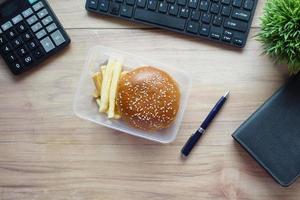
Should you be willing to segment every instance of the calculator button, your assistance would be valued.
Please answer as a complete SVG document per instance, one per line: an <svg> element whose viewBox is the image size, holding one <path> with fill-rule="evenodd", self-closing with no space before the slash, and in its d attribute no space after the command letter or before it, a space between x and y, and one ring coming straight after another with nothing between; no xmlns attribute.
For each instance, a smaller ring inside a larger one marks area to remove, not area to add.
<svg viewBox="0 0 300 200"><path fill-rule="evenodd" d="M24 62L25 66L26 66L30 65L33 61L32 57L29 55L25 56L22 60Z"/></svg>
<svg viewBox="0 0 300 200"><path fill-rule="evenodd" d="M46 32L43 28L42 30L36 33L36 37L39 39L43 38L43 37L48 34Z"/></svg>
<svg viewBox="0 0 300 200"><path fill-rule="evenodd" d="M33 54L36 59L40 59L44 54L43 50L42 50L39 48L35 50L34 49Z"/></svg>
<svg viewBox="0 0 300 200"><path fill-rule="evenodd" d="M14 47L15 48L19 47L22 43L22 39L21 41L18 37L16 40L15 38L12 42L12 43Z"/></svg>
<svg viewBox="0 0 300 200"><path fill-rule="evenodd" d="M34 40L33 40L29 42L28 45L31 50L35 49L38 45Z"/></svg>
<svg viewBox="0 0 300 200"><path fill-rule="evenodd" d="M27 41L33 38L32 34L29 32L27 33L26 33L23 35L22 36L23 40Z"/></svg>
<svg viewBox="0 0 300 200"><path fill-rule="evenodd" d="M33 10L30 8L28 8L28 9L22 12L23 17L26 18L27 18L33 14Z"/></svg>
<svg viewBox="0 0 300 200"><path fill-rule="evenodd" d="M12 39L16 37L17 35L16 31L12 29L10 29L6 34L7 38L8 38Z"/></svg>
<svg viewBox="0 0 300 200"><path fill-rule="evenodd" d="M40 41L44 49L47 53L54 49L55 47L53 43L49 37L48 37L44 38L44 39Z"/></svg>
<svg viewBox="0 0 300 200"><path fill-rule="evenodd" d="M5 35L0 35L0 46L4 45L7 41L5 37L3 36Z"/></svg>
<svg viewBox="0 0 300 200"><path fill-rule="evenodd" d="M52 32L57 29L57 27L55 23L53 23L48 26L46 28L49 33Z"/></svg>
<svg viewBox="0 0 300 200"><path fill-rule="evenodd" d="M51 37L56 45L57 46L58 46L65 42L65 39L59 30L55 31L55 32L51 34Z"/></svg>
<svg viewBox="0 0 300 200"><path fill-rule="evenodd" d="M16 24L22 21L23 19L24 18L20 15L15 16L13 19L12 17L13 24Z"/></svg>
<svg viewBox="0 0 300 200"><path fill-rule="evenodd" d="M26 29L26 25L22 22L16 26L17 31L20 33L24 32Z"/></svg>
<svg viewBox="0 0 300 200"><path fill-rule="evenodd" d="M2 47L1 51L3 54L7 54L10 53L10 52L12 49L10 45L11 44L6 44L6 45Z"/></svg>
<svg viewBox="0 0 300 200"><path fill-rule="evenodd" d="M32 31L35 32L36 32L42 28L42 26L40 22L36 23L35 25L31 26Z"/></svg>
<svg viewBox="0 0 300 200"><path fill-rule="evenodd" d="M5 23L0 27L4 30L2 31L5 31L12 27L14 25L9 21Z"/></svg>
<svg viewBox="0 0 300 200"><path fill-rule="evenodd" d="M43 25L45 26L52 22L53 20L51 16L48 16L42 20Z"/></svg>
<svg viewBox="0 0 300 200"><path fill-rule="evenodd" d="M17 52L19 56L25 56L28 52L26 48L27 47L23 47L19 49L18 48Z"/></svg>
<svg viewBox="0 0 300 200"><path fill-rule="evenodd" d="M30 25L31 25L38 21L38 19L34 14L33 16L27 19L27 23Z"/></svg>
<svg viewBox="0 0 300 200"><path fill-rule="evenodd" d="M13 54L9 54L7 57L7 60L11 63L15 62L17 58L16 58L15 54L11 53Z"/></svg>
<svg viewBox="0 0 300 200"><path fill-rule="evenodd" d="M44 7L44 4L41 2L39 2L37 3L32 6L35 12L36 11L37 11Z"/></svg>
<svg viewBox="0 0 300 200"><path fill-rule="evenodd" d="M48 16L48 11L45 9L42 10L37 13L37 14L40 19L44 18L47 14Z"/></svg>

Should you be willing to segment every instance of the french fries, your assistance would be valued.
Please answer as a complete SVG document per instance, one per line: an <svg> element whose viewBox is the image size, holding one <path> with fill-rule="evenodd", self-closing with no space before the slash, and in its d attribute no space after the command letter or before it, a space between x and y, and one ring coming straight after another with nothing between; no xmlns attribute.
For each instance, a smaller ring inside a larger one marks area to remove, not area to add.
<svg viewBox="0 0 300 200"><path fill-rule="evenodd" d="M100 68L99 72L94 73L92 77L95 87L95 91L93 95L99 108L99 112L108 114L108 118L120 119L121 115L117 108L116 103L116 98L118 86L118 84L120 77L126 73L128 73L126 71L122 72L122 64L120 61L113 59L109 59L107 66L104 65L100 67Z"/></svg>
<svg viewBox="0 0 300 200"><path fill-rule="evenodd" d="M109 99L108 117L109 118L113 118L115 114L115 106L116 96L118 84L122 69L122 64L120 62L116 61L114 67L113 73L112 80L110 88Z"/></svg>
<svg viewBox="0 0 300 200"><path fill-rule="evenodd" d="M100 105L99 112L106 112L108 108L109 100L109 92L111 84L113 73L114 66L115 62L115 60L111 59L109 59L107 66L105 70L105 72L102 84L101 91L101 100L100 98L101 103Z"/></svg>
<svg viewBox="0 0 300 200"><path fill-rule="evenodd" d="M93 75L92 79L93 78L94 83L95 87L95 91L93 95L95 99L96 98L99 98L101 93L102 78L102 74L101 72L97 72Z"/></svg>

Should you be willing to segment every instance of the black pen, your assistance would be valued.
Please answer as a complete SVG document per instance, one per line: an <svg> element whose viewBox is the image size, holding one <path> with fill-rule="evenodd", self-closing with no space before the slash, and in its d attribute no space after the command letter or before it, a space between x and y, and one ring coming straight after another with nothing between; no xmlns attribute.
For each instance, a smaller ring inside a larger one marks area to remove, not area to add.
<svg viewBox="0 0 300 200"><path fill-rule="evenodd" d="M229 91L224 95L222 96L211 111L203 122L198 130L192 135L190 137L186 143L185 144L181 151L181 154L186 157L187 157L197 142L204 133L207 128L226 101L228 97L229 93Z"/></svg>

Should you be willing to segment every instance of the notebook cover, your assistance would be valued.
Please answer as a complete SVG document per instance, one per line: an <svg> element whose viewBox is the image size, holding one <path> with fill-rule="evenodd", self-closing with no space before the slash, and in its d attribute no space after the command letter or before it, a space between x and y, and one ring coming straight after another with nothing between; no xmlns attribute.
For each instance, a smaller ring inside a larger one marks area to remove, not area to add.
<svg viewBox="0 0 300 200"><path fill-rule="evenodd" d="M293 183L300 174L300 74L291 79L269 99L247 120L240 126L232 136L237 141L264 167L279 184L286 187Z"/></svg>

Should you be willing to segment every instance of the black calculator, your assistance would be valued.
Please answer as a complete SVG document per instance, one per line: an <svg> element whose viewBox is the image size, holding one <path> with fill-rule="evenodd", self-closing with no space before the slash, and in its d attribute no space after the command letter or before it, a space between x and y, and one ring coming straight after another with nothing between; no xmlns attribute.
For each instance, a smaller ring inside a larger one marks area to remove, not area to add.
<svg viewBox="0 0 300 200"><path fill-rule="evenodd" d="M37 65L50 56L56 53L70 43L70 39L46 0L0 0L0 53L4 60L6 62L13 74L17 75Z"/></svg>

